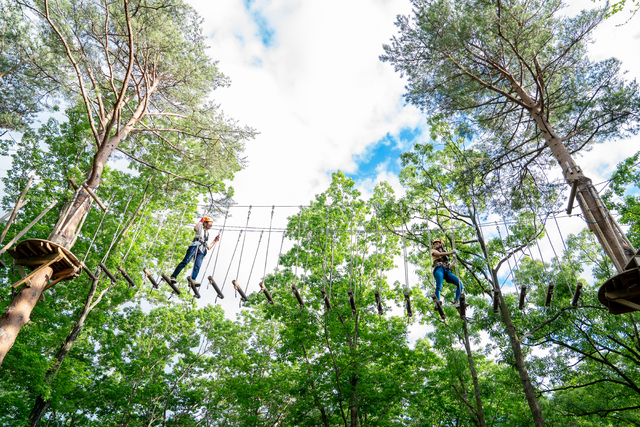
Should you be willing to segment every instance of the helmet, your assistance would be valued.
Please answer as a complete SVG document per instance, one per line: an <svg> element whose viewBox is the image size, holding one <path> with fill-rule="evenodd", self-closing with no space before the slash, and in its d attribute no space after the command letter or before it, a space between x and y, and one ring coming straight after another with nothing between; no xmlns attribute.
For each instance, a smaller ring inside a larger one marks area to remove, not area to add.
<svg viewBox="0 0 640 427"><path fill-rule="evenodd" d="M204 216L202 219L202 222L213 222L212 218L208 216Z"/></svg>
<svg viewBox="0 0 640 427"><path fill-rule="evenodd" d="M433 239L432 244L436 243L437 242L442 243L442 240L439 238L435 238L437 239Z"/></svg>

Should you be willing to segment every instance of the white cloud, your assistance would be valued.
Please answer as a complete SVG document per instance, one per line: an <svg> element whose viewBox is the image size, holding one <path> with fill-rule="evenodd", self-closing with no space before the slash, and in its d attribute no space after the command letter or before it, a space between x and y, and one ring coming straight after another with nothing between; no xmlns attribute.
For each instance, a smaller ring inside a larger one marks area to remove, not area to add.
<svg viewBox="0 0 640 427"><path fill-rule="evenodd" d="M354 159L388 134L397 137L402 128L425 128L425 119L415 107L403 105L404 82L389 64L380 63L378 56L383 53L382 47L397 31L393 24L396 15L410 13L411 3L405 0L373 1L358 0L348 1L255 0L247 12L241 0L214 2L189 0L205 19L205 33L210 36L210 55L219 62L220 69L232 79L232 86L215 91L215 99L229 116L257 129L261 134L247 144L248 168L238 173L234 182L237 203L270 206L253 209L250 226L269 227L271 205L291 205L295 207L275 209L274 227L284 227L287 216L297 214L297 205L306 204L318 193L327 189L333 171L340 169L347 173L356 173L357 164ZM594 59L602 59L614 55L621 59L630 79L640 76L640 58L636 55L640 31L639 26L614 27L618 21L611 20L604 23L595 35L596 43L590 48ZM596 147L577 161L596 183L608 177L616 163L639 148L636 138L630 143L619 142ZM358 181L358 187L366 198L380 180L387 180L399 195L403 192L397 178L386 166L396 159L387 159L376 171L376 177ZM225 240L225 248L218 262L218 270L226 271L237 235L235 230ZM269 28L274 30L269 47L262 43L259 26L253 18L254 13L264 17ZM247 240L243 264L249 268L257 245L258 233L251 233ZM250 289L256 290L264 266L265 244L263 240ZM267 271L273 271L281 234L272 236ZM230 222L241 228L246 220L246 208L234 208L235 216ZM582 7L594 7L590 0L571 1L566 13L574 13ZM237 309L237 302L228 297L222 303L230 317ZM579 220L565 229L575 231L584 225ZM248 275L243 266L240 280ZM213 302L208 292L203 301ZM236 258L231 271L237 269Z"/></svg>

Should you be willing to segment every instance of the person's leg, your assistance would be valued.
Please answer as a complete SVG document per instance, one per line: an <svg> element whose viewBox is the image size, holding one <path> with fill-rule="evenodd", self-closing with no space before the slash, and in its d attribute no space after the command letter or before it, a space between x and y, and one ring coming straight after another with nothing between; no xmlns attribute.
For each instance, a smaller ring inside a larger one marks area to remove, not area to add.
<svg viewBox="0 0 640 427"><path fill-rule="evenodd" d="M450 270L446 270L444 274L444 278L448 284L449 283L456 285L455 301L459 301L460 295L462 291L462 285L459 280Z"/></svg>
<svg viewBox="0 0 640 427"><path fill-rule="evenodd" d="M435 293L437 301L440 301L440 296L442 288L443 282L444 272L444 268L442 267L437 267L433 272L434 277L436 284Z"/></svg>
<svg viewBox="0 0 640 427"><path fill-rule="evenodd" d="M174 271L171 276L172 278L176 278L191 260L194 256L196 252L197 247L195 246L189 246L186 253L184 258L183 259L179 264Z"/></svg>
<svg viewBox="0 0 640 427"><path fill-rule="evenodd" d="M204 258L206 254L206 250L204 253L198 251L195 257L194 267L193 268L192 272L191 277L193 281L196 281Z"/></svg>

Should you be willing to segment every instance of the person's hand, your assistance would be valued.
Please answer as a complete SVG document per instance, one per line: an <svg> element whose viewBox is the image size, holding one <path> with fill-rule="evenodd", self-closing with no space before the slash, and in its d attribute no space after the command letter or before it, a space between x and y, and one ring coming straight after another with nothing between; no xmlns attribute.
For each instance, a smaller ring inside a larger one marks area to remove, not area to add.
<svg viewBox="0 0 640 427"><path fill-rule="evenodd" d="M202 217L200 221L200 223L203 223L204 221L204 217Z"/></svg>
<svg viewBox="0 0 640 427"><path fill-rule="evenodd" d="M214 240L214 242L218 242L220 239L220 235L217 235Z"/></svg>

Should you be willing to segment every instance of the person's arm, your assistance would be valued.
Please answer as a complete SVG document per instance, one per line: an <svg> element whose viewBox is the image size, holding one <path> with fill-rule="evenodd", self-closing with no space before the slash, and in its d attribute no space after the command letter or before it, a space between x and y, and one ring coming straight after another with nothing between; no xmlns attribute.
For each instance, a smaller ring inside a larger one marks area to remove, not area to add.
<svg viewBox="0 0 640 427"><path fill-rule="evenodd" d="M202 226L202 221L198 222L194 227L194 231L197 233L199 232Z"/></svg>
<svg viewBox="0 0 640 427"><path fill-rule="evenodd" d="M208 250L211 250L217 241L218 242L220 239L220 235L219 235L217 236L216 236L208 247Z"/></svg>
<svg viewBox="0 0 640 427"><path fill-rule="evenodd" d="M431 254L435 256L437 258L441 258L439 257L451 255L457 253L453 251L449 252L439 252L438 250L432 249Z"/></svg>

